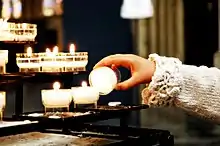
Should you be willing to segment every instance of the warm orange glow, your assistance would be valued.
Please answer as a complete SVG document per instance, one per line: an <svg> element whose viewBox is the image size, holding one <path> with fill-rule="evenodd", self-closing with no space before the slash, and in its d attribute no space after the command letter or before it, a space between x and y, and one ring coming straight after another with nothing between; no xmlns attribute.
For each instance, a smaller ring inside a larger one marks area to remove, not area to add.
<svg viewBox="0 0 220 146"><path fill-rule="evenodd" d="M72 53L72 56L75 52L75 45L74 44L70 44L69 50L71 55Z"/></svg>
<svg viewBox="0 0 220 146"><path fill-rule="evenodd" d="M59 51L59 50L58 46L54 46L53 49L53 53L57 54Z"/></svg>
<svg viewBox="0 0 220 146"><path fill-rule="evenodd" d="M30 56L28 57L32 56L32 49L33 48L29 47L27 49L27 56Z"/></svg>
<svg viewBox="0 0 220 146"><path fill-rule="evenodd" d="M83 86L81 87L87 87L87 82L85 81L83 81L81 85Z"/></svg>
<svg viewBox="0 0 220 146"><path fill-rule="evenodd" d="M60 84L59 82L54 82L53 87L54 90L59 90L61 85Z"/></svg>

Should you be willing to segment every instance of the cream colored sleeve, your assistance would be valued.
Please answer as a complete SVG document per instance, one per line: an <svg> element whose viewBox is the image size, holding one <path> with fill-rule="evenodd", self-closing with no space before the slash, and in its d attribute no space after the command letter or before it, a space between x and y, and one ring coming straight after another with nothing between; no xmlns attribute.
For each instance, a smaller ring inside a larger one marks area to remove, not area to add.
<svg viewBox="0 0 220 146"><path fill-rule="evenodd" d="M200 117L220 123L220 70L216 68L210 68L203 66L199 67L187 65L182 64L178 59L174 58L165 57L161 57L156 54L151 54L149 59L156 62L156 70L153 77L151 82L142 92L143 102L148 105L152 107L171 106L175 106L183 109L191 114L195 114Z"/></svg>

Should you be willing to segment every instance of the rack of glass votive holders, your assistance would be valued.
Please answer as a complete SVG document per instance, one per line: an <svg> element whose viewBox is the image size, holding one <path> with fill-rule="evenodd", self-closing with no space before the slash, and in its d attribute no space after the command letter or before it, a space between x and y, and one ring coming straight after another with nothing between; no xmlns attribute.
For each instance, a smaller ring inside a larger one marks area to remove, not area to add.
<svg viewBox="0 0 220 146"><path fill-rule="evenodd" d="M7 20L0 19L0 41L35 41L35 37L37 36L37 25L35 24L23 23L19 23L7 22Z"/></svg>
<svg viewBox="0 0 220 146"><path fill-rule="evenodd" d="M86 71L86 66L88 63L88 53L86 52L82 52L68 53L60 52L56 53L52 52L46 52L44 53L30 53L32 54L24 53L20 53L16 54L16 61L20 72L69 72Z"/></svg>

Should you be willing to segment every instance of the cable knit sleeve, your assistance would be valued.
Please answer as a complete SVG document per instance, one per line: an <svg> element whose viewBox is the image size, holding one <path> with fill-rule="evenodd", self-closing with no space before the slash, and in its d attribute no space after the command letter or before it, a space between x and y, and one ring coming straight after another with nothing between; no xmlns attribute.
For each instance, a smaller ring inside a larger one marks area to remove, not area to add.
<svg viewBox="0 0 220 146"><path fill-rule="evenodd" d="M216 121L214 122L220 123L220 70L216 68L210 68L203 66L199 67L187 65L182 64L178 59L174 58L165 57L161 57L155 54L151 54L149 58L150 60L155 61L156 65L156 70L153 77L151 82L142 92L143 102L148 105L152 107L171 106L175 106L183 109L191 114L194 114L201 117L206 119Z"/></svg>

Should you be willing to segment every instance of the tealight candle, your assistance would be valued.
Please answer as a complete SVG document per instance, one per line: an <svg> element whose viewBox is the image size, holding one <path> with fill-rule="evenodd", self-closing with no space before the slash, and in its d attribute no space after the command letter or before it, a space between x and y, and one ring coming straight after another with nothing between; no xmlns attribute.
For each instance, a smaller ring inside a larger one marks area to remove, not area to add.
<svg viewBox="0 0 220 146"><path fill-rule="evenodd" d="M56 45L53 49L53 51L52 53L48 47L46 50L46 56L42 57L41 64L43 73L44 72L58 72L62 71L61 61L58 61L56 60L57 56L56 56L59 52L58 53L59 49Z"/></svg>
<svg viewBox="0 0 220 146"><path fill-rule="evenodd" d="M0 73L5 74L6 72L6 65L8 62L8 50L0 50Z"/></svg>
<svg viewBox="0 0 220 146"><path fill-rule="evenodd" d="M0 121L2 121L3 117L3 113L6 103L6 93L2 91L0 91Z"/></svg>
<svg viewBox="0 0 220 146"><path fill-rule="evenodd" d="M70 89L60 89L60 84L59 82L55 82L53 85L53 89L51 90L42 90L41 92L43 105L45 106L45 113L47 108L67 108L69 111L69 105L72 100L71 91Z"/></svg>
<svg viewBox="0 0 220 146"><path fill-rule="evenodd" d="M84 80L81 87L72 87L73 99L75 105L78 104L95 104L95 106L97 106L97 102L99 98L99 92L93 87L87 86L87 84Z"/></svg>
<svg viewBox="0 0 220 146"><path fill-rule="evenodd" d="M114 70L108 67L102 67L95 69L90 73L89 78L90 85L97 89L99 91L100 95L106 95L110 93L116 86L119 81L120 83L120 72L116 69L114 69Z"/></svg>

